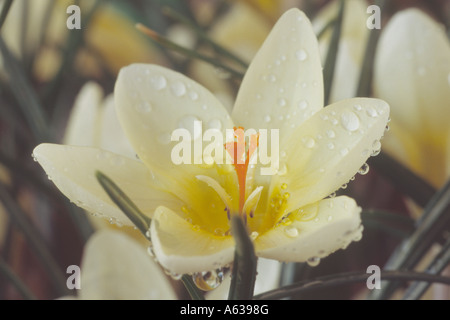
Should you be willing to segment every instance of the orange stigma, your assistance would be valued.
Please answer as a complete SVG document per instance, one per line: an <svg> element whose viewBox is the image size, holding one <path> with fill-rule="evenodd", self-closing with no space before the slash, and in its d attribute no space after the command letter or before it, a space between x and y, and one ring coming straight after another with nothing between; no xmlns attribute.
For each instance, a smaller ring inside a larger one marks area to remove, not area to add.
<svg viewBox="0 0 450 320"><path fill-rule="evenodd" d="M250 159L258 146L259 140L259 133L250 135L249 140L248 149L246 144L245 137L244 128L240 127L234 127L234 137L235 141L226 143L224 147L231 157L233 162L232 163L235 169L238 178L239 190L239 213L242 214L243 209L245 202L246 180L247 172Z"/></svg>

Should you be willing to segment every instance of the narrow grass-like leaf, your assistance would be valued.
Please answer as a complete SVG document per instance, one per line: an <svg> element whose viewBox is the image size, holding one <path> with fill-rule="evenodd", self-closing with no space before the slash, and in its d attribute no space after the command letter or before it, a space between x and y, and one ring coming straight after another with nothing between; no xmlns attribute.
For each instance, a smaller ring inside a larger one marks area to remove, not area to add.
<svg viewBox="0 0 450 320"><path fill-rule="evenodd" d="M248 63L244 61L233 53L222 46L216 42L205 32L203 28L200 27L191 20L168 7L163 8L163 12L170 17L178 21L193 30L198 37L210 45L215 51L217 53L221 55L225 58L227 58L235 62L245 69L249 68L248 67Z"/></svg>
<svg viewBox="0 0 450 320"><path fill-rule="evenodd" d="M450 265L450 236L440 250L440 251L426 269L425 272L431 274L440 274L446 267ZM418 282L414 282L408 289L405 293L403 299L406 300L416 300L421 298L421 297L426 291L430 287L430 283Z"/></svg>
<svg viewBox="0 0 450 320"><path fill-rule="evenodd" d="M37 300L37 299L34 295L22 281L15 273L7 264L1 256L0 257L0 275L3 274L4 278L8 280L22 296L24 299L29 300Z"/></svg>
<svg viewBox="0 0 450 320"><path fill-rule="evenodd" d="M196 51L179 45L173 42L167 38L148 28L141 24L137 24L136 27L138 30L150 37L154 41L158 44L163 46L171 50L175 51L184 55L187 57L204 61L229 73L233 77L239 79L243 79L243 73L238 71L223 63L217 59L200 53Z"/></svg>
<svg viewBox="0 0 450 320"><path fill-rule="evenodd" d="M423 217L419 219L415 230L412 235L403 241L394 252L386 264L385 269L389 270L412 269L448 227L450 224L450 179L439 192L433 197L424 210ZM374 291L371 296L372 299L386 299L394 292L398 285L398 282L385 284L381 290Z"/></svg>
<svg viewBox="0 0 450 320"><path fill-rule="evenodd" d="M383 152L376 157L372 157L368 160L368 164L376 170L380 174L386 177L396 188L409 197L417 204L424 208L436 192L435 188L427 182L387 154Z"/></svg>
<svg viewBox="0 0 450 320"><path fill-rule="evenodd" d="M147 234L151 224L151 219L142 213L136 205L132 201L111 179L101 172L97 170L96 177L99 182L105 191L111 199L122 211L132 222L141 232L142 234L148 238Z"/></svg>
<svg viewBox="0 0 450 320"><path fill-rule="evenodd" d="M376 48L380 34L381 34L381 29L375 29L370 29L368 40L366 46L365 53L360 75L356 95L354 96L361 97L365 97L370 96L371 92L373 73L373 65L375 57ZM385 0L378 0L374 3L380 8L380 12L383 13L385 5Z"/></svg>
<svg viewBox="0 0 450 320"><path fill-rule="evenodd" d="M10 196L6 188L0 182L0 200L3 204L11 220L23 234L38 258L46 270L49 277L57 294L60 296L71 294L66 285L66 278L60 267L54 258L45 240L38 229L32 224L28 217Z"/></svg>
<svg viewBox="0 0 450 320"><path fill-rule="evenodd" d="M249 300L253 297L256 275L257 259L254 250L253 244L247 233L247 230L240 216L234 215L231 219L231 230L236 243L235 252L229 296L229 300Z"/></svg>
<svg viewBox="0 0 450 320"><path fill-rule="evenodd" d="M3 6L0 15L0 31L5 21L12 3L14 1L12 0L5 0L3 4Z"/></svg>
<svg viewBox="0 0 450 320"><path fill-rule="evenodd" d="M332 287L354 284L355 283L367 282L368 278L372 275L371 273L351 272L346 273L333 274L306 281L301 281L291 285L276 289L254 296L255 300L281 299L307 292L321 290L327 290ZM450 284L450 277L439 276L421 272L399 271L380 271L380 278L386 280L420 281L432 283L437 283Z"/></svg>
<svg viewBox="0 0 450 320"><path fill-rule="evenodd" d="M345 0L340 0L340 5L338 14L336 19L327 54L324 65L323 74L324 72L324 101L325 105L328 105L330 97L336 62L339 48L339 44L341 33L344 13L345 7Z"/></svg>
<svg viewBox="0 0 450 320"><path fill-rule="evenodd" d="M46 115L36 94L24 71L17 60L12 54L0 35L0 51L4 60L4 66L9 78L9 85L30 128L38 142L50 142L50 134L48 128L48 123Z"/></svg>

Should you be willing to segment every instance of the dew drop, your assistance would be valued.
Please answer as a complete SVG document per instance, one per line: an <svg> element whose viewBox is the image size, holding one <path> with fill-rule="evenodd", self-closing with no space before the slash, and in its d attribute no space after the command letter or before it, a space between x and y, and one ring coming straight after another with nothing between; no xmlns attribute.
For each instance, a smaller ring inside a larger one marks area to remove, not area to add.
<svg viewBox="0 0 450 320"><path fill-rule="evenodd" d="M159 135L157 139L158 143L162 145L166 145L170 143L171 141L171 134L167 133L163 133Z"/></svg>
<svg viewBox="0 0 450 320"><path fill-rule="evenodd" d="M307 107L308 106L308 102L305 100L301 100L298 104L299 109L301 110L305 110Z"/></svg>
<svg viewBox="0 0 450 320"><path fill-rule="evenodd" d="M224 278L224 274L222 269L217 269L217 270L194 273L192 277L194 282L198 288L204 291L209 291L215 289L220 286Z"/></svg>
<svg viewBox="0 0 450 320"><path fill-rule="evenodd" d="M348 148L344 148L340 150L340 155L343 156L347 155L349 152Z"/></svg>
<svg viewBox="0 0 450 320"><path fill-rule="evenodd" d="M264 118L264 121L267 123L271 122L271 118L270 115L266 115Z"/></svg>
<svg viewBox="0 0 450 320"><path fill-rule="evenodd" d="M359 104L353 106L353 107L356 111L360 111L362 109L361 105L357 105Z"/></svg>
<svg viewBox="0 0 450 320"><path fill-rule="evenodd" d="M270 76L269 74L268 80L273 83L274 81L275 83L277 79L275 75L271 74Z"/></svg>
<svg viewBox="0 0 450 320"><path fill-rule="evenodd" d="M328 149L329 149L331 150L335 148L334 144L331 142L327 144Z"/></svg>
<svg viewBox="0 0 450 320"><path fill-rule="evenodd" d="M372 145L372 151L371 156L378 156L376 155L380 154L381 150L381 142L379 140L375 140Z"/></svg>
<svg viewBox="0 0 450 320"><path fill-rule="evenodd" d="M287 101L286 103L286 99L282 98L281 97L278 101L278 106L282 107L286 105Z"/></svg>
<svg viewBox="0 0 450 320"><path fill-rule="evenodd" d="M175 81L177 82L172 83L170 87L173 94L178 97L181 97L186 94L186 88L185 84L180 81Z"/></svg>
<svg viewBox="0 0 450 320"><path fill-rule="evenodd" d="M295 56L296 54L296 58L300 61L304 61L306 60L308 56L306 52L304 51L306 50L301 49L297 51L296 50Z"/></svg>
<svg viewBox="0 0 450 320"><path fill-rule="evenodd" d="M146 101L142 101L136 105L136 110L141 113L149 113L152 109L152 107L150 103Z"/></svg>
<svg viewBox="0 0 450 320"><path fill-rule="evenodd" d="M354 112L349 111L345 111L345 112L341 114L341 124L344 128L350 132L356 131L359 128L360 124L359 118L357 116Z"/></svg>
<svg viewBox="0 0 450 320"><path fill-rule="evenodd" d="M311 137L303 137L302 140L305 146L310 149L314 147L315 143L315 140Z"/></svg>
<svg viewBox="0 0 450 320"><path fill-rule="evenodd" d="M309 266L313 267L318 266L320 262L320 258L318 257L313 257L311 258L310 258L306 261Z"/></svg>
<svg viewBox="0 0 450 320"><path fill-rule="evenodd" d="M327 130L326 133L328 138L334 138L335 136L335 132L332 130Z"/></svg>
<svg viewBox="0 0 450 320"><path fill-rule="evenodd" d="M294 226L288 225L290 226L288 226L284 228L284 233L289 237L293 238L297 237L299 233L297 228Z"/></svg>
<svg viewBox="0 0 450 320"><path fill-rule="evenodd" d="M194 140L198 139L201 135L202 129L201 122L197 117L192 115L188 115L181 119L178 124L179 128L183 128L187 129L190 133L191 135L191 139Z"/></svg>
<svg viewBox="0 0 450 320"><path fill-rule="evenodd" d="M165 77L160 75L158 76L152 77L150 80L150 82L154 89L159 90L157 91L164 89L167 85L167 81Z"/></svg>
<svg viewBox="0 0 450 320"><path fill-rule="evenodd" d="M197 92L193 91L189 92L189 97L190 97L192 101L194 101L198 100L199 96Z"/></svg>
<svg viewBox="0 0 450 320"><path fill-rule="evenodd" d="M208 122L208 127L212 129L216 129L220 130L222 128L222 124L221 120L217 119L213 119Z"/></svg>
<svg viewBox="0 0 450 320"><path fill-rule="evenodd" d="M358 171L358 173L362 175L366 175L369 171L369 165L366 163L364 163Z"/></svg>
<svg viewBox="0 0 450 320"><path fill-rule="evenodd" d="M378 113L374 107L371 106L366 109L366 111L367 115L373 118L377 117L378 115Z"/></svg>

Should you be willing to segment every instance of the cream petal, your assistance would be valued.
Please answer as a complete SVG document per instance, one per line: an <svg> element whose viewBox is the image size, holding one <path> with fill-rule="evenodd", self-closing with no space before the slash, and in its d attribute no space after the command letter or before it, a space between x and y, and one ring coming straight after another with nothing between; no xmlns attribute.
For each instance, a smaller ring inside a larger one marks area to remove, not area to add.
<svg viewBox="0 0 450 320"><path fill-rule="evenodd" d="M99 118L100 111L99 107L103 98L103 92L101 87L94 82L89 82L83 86L77 97L70 115L63 140L64 144L83 146L99 146L99 135L98 128L100 127Z"/></svg>
<svg viewBox="0 0 450 320"><path fill-rule="evenodd" d="M255 240L255 246L256 254L261 257L288 262L304 262L310 259L323 258L339 249L344 249L353 241L358 241L362 235L362 229L360 215L361 210L353 199L345 196L341 196L331 199L325 199L314 204L302 208L303 212L299 219L293 219L291 223L286 225L282 223L262 235Z"/></svg>
<svg viewBox="0 0 450 320"><path fill-rule="evenodd" d="M251 63L245 75L237 97L232 116L236 124L247 129L253 128L257 130L262 128L273 129L280 129L280 140L283 141L295 127L299 125L323 107L323 86L322 71L317 41L308 18L299 9L290 9L278 21Z"/></svg>
<svg viewBox="0 0 450 320"><path fill-rule="evenodd" d="M186 220L182 218L173 211L165 207L158 207L154 214L151 227L151 238L154 252L161 265L172 273L179 274L190 273L213 270L224 266L228 264L233 260L234 252L234 239L230 236L217 236L208 232L198 229Z"/></svg>
<svg viewBox="0 0 450 320"><path fill-rule="evenodd" d="M122 129L116 114L113 95L110 95L105 98L101 107L102 113L101 112L100 125L101 131L99 134L99 144L94 146L99 147L108 151L135 159L136 157L136 153L131 146L129 141L125 135Z"/></svg>
<svg viewBox="0 0 450 320"><path fill-rule="evenodd" d="M144 213L150 217L158 205L164 205L175 208L181 207L181 202L172 195L161 190L162 184L145 165L138 161L95 148L69 146L50 144L41 144L33 150L33 156L43 168L49 177L66 197L79 206L91 213L114 221L120 224L131 225L131 222L111 200L98 182L95 175L96 170L100 170L114 181L130 198L140 209Z"/></svg>
<svg viewBox="0 0 450 320"><path fill-rule="evenodd" d="M171 172L172 177L182 176L184 172L189 172L195 167L191 164L184 164L176 165L171 157L173 147L180 142L171 140L173 131L179 128L188 129L191 139L190 143L192 155L191 162L195 162L195 142L201 143L203 133L209 129L218 130L224 139L226 128L233 128L233 124L226 110L222 105L207 89L180 73L156 65L134 64L121 69L115 87L115 103L119 120L130 142L142 161L153 169L158 169L164 172ZM210 143L203 143L203 147ZM189 173L189 179L193 176ZM201 163L203 159L198 159Z"/></svg>
<svg viewBox="0 0 450 320"><path fill-rule="evenodd" d="M89 300L169 300L176 299L176 295L168 280L159 266L151 258L144 247L122 233L115 231L106 230L95 233L89 240L86 246L82 261L81 270L81 282L80 299Z"/></svg>
<svg viewBox="0 0 450 320"><path fill-rule="evenodd" d="M288 192L290 196L285 213L289 212L311 203L317 202L335 191L352 178L371 155L373 151L379 149L381 145L379 141L383 136L389 115L389 106L382 100L366 98L355 98L338 102L323 109L317 113L294 132L284 149L286 162L279 164L285 168L285 173L281 175L273 175L271 190L280 190L281 185L286 184L283 192Z"/></svg>
<svg viewBox="0 0 450 320"><path fill-rule="evenodd" d="M409 9L400 12L393 16L382 32L377 48L374 69L374 92L376 96L387 101L392 107L391 113L392 121L414 134L416 139L426 144L433 143L443 148L442 138L448 127L448 120L450 116L450 83L449 79L450 71L450 45L444 27L438 24L426 14L417 9Z"/></svg>

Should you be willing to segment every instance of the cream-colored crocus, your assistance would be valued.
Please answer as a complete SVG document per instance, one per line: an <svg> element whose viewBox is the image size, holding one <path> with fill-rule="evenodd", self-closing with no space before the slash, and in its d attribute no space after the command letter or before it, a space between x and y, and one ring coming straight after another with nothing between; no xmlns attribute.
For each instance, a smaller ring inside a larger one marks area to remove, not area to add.
<svg viewBox="0 0 450 320"><path fill-rule="evenodd" d="M158 264L154 262L143 247L132 239L120 232L109 230L103 230L97 232L90 238L85 247L80 268L80 287L76 297L64 297L60 299L101 300L173 300L177 298L174 289Z"/></svg>
<svg viewBox="0 0 450 320"><path fill-rule="evenodd" d="M355 0L345 0L344 12L338 50L330 95L330 102L335 102L344 99L355 97L365 51L369 30L366 26L366 21L369 16L366 11L368 6L365 1ZM313 26L316 33L318 33L331 21L336 18L338 14L340 1L334 0L324 7L313 20ZM332 32L331 28L325 32L319 40L319 46L321 53L323 63L327 55Z"/></svg>
<svg viewBox="0 0 450 320"><path fill-rule="evenodd" d="M360 98L345 100L323 108L322 71L317 41L308 18L299 10L293 9L286 12L276 24L252 62L244 77L231 116L213 95L202 86L181 74L159 66L142 64L131 65L121 70L116 83L114 95L118 118L140 160L135 160L94 148L75 147L46 144L39 145L34 151L34 156L61 191L76 203L91 212L118 220L125 224L131 224L108 197L96 180L94 171L101 170L120 186L144 213L152 217L150 232L154 252L162 266L175 273L191 273L219 268L230 263L234 255L234 240L230 232L229 215L239 215L245 220L249 235L253 240L257 256L282 261L305 261L324 257L361 237L360 209L353 199L345 196L325 198L352 178L378 145L389 117L389 107L383 100ZM231 129L236 125L248 129L279 129L279 171L272 175L261 175L259 163L254 167L243 164L174 164L170 156L177 141L171 141L171 134L178 128L186 128L197 141L200 137L201 130L211 128L225 136L226 129ZM202 127L198 127L196 121L201 121Z"/></svg>
<svg viewBox="0 0 450 320"><path fill-rule="evenodd" d="M417 9L409 9L400 12L393 16L382 32L378 45L374 69L374 90L375 96L384 99L392 106L391 111L390 133L384 145L385 150L436 187L441 187L449 176L450 162L450 47L444 28L423 12Z"/></svg>

